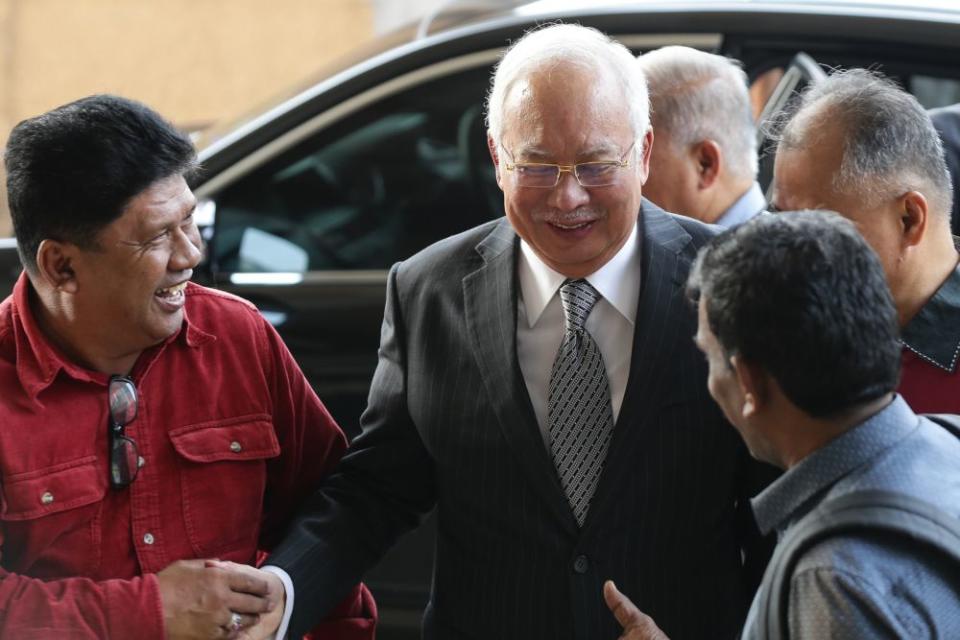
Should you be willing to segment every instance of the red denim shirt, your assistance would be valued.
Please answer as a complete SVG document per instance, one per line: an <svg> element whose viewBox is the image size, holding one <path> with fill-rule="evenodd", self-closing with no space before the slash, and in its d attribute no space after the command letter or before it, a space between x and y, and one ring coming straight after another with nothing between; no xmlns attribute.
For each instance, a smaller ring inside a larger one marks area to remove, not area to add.
<svg viewBox="0 0 960 640"><path fill-rule="evenodd" d="M253 564L258 552L277 542L297 507L342 457L346 439L313 391L276 332L247 301L193 284L188 286L184 325L174 337L142 354L131 373L139 392L139 413L125 433L136 441L144 463L135 481L127 489L115 490L108 485L107 376L73 364L43 336L28 305L29 281L22 275L12 294L0 306L0 638L22 639L43 637L163 639L165 635L156 573L178 559L215 558ZM320 629L324 638L371 639L377 610L366 588L360 585Z"/></svg>

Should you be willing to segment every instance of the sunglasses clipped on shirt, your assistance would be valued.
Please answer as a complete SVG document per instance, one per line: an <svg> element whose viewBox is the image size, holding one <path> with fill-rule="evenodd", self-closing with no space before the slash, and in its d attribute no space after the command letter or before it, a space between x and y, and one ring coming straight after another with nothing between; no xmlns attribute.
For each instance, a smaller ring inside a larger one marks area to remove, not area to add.
<svg viewBox="0 0 960 640"><path fill-rule="evenodd" d="M125 428L136 418L138 410L138 395L135 383L126 376L115 375L110 378L108 389L109 417L109 429L108 433L109 445L110 479L111 486L116 489L126 488L136 479L139 469L139 454L136 442L125 434Z"/></svg>

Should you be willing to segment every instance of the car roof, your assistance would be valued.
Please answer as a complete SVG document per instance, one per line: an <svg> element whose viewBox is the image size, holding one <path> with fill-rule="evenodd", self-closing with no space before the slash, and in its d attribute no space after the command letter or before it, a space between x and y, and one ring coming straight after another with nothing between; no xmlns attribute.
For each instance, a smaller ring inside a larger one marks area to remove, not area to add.
<svg viewBox="0 0 960 640"><path fill-rule="evenodd" d="M531 2L471 2L464 5L473 8L472 13L462 8L454 1L447 10L423 18L435 22L436 28L424 29L421 21L419 36L467 24L507 17L548 18L563 14L570 16L587 13L654 11L660 9L687 11L717 11L756 10L849 14L853 13L868 16L935 18L939 13L944 18L952 21L960 17L960 4L955 0L920 0L908 2L901 0L604 0L587 4L580 0L539 0Z"/></svg>
<svg viewBox="0 0 960 640"><path fill-rule="evenodd" d="M879 21L940 23L950 28L948 39L956 41L953 25L960 25L960 0L762 0L603 0L587 4L580 0L538 0L533 2L517 3L501 0L451 2L441 11L380 37L326 66L300 84L264 106L257 107L234 121L214 127L199 136L200 158L204 161L272 121L292 112L331 88L388 62L433 48L445 47L459 40L482 40L491 34L515 34L526 28L549 21L600 23L611 30L631 31L627 24L635 24L634 30L642 30L644 23L631 23L617 18L625 16L699 15L696 21L688 19L690 32L712 31L708 16L743 17L762 15L776 19L780 16L839 16ZM509 35L497 41L496 46L505 47ZM892 34L902 38L906 32L898 28Z"/></svg>

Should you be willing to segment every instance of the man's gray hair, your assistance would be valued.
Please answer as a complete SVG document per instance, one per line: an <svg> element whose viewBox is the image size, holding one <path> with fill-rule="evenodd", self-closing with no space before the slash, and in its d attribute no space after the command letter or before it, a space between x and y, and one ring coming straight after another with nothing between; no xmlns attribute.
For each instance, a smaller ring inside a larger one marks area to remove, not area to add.
<svg viewBox="0 0 960 640"><path fill-rule="evenodd" d="M758 166L756 143L756 129L752 115L747 78L738 61L684 46L666 46L639 56L639 64L648 82L653 112L654 132L665 131L676 146L684 149L708 139L716 141L721 148L729 171L733 176L752 179L756 177Z"/></svg>
<svg viewBox="0 0 960 640"><path fill-rule="evenodd" d="M649 129L649 102L646 83L642 73L638 71L636 60L627 48L595 29L571 24L552 24L529 32L511 46L497 65L488 95L486 121L488 130L495 141L501 143L503 132L503 109L505 100L513 84L533 71L554 65L571 66L612 73L615 81L622 89L628 107L636 145L635 153L642 151L641 140Z"/></svg>
<svg viewBox="0 0 960 640"><path fill-rule="evenodd" d="M779 149L794 150L821 143L816 133L828 123L837 123L841 131L843 147L841 166L833 178L833 186L838 192L855 194L861 198L866 206L874 206L883 200L914 190L922 192L931 202L931 208L936 214L949 217L952 200L952 186L940 138L929 116L916 98L879 73L863 69L853 69L834 73L821 83L809 87L802 96L797 110L779 134Z"/></svg>

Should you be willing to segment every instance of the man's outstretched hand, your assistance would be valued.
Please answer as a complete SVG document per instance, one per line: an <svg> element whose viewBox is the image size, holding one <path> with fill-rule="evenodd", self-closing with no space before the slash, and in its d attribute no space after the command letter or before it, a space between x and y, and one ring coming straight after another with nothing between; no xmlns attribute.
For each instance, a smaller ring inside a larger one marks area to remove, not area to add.
<svg viewBox="0 0 960 640"><path fill-rule="evenodd" d="M238 623L245 626L257 624L261 616L277 607L276 601L269 598L270 582L258 575L228 571L217 567L205 566L205 560L181 560L171 564L157 574L167 638L171 640L196 640L236 638L240 630L232 627L233 614L239 615Z"/></svg>
<svg viewBox="0 0 960 640"><path fill-rule="evenodd" d="M612 581L608 580L604 583L603 592L604 600L623 630L618 640L669 640L667 636L658 628L653 619L642 612L633 604L631 600L620 592Z"/></svg>

